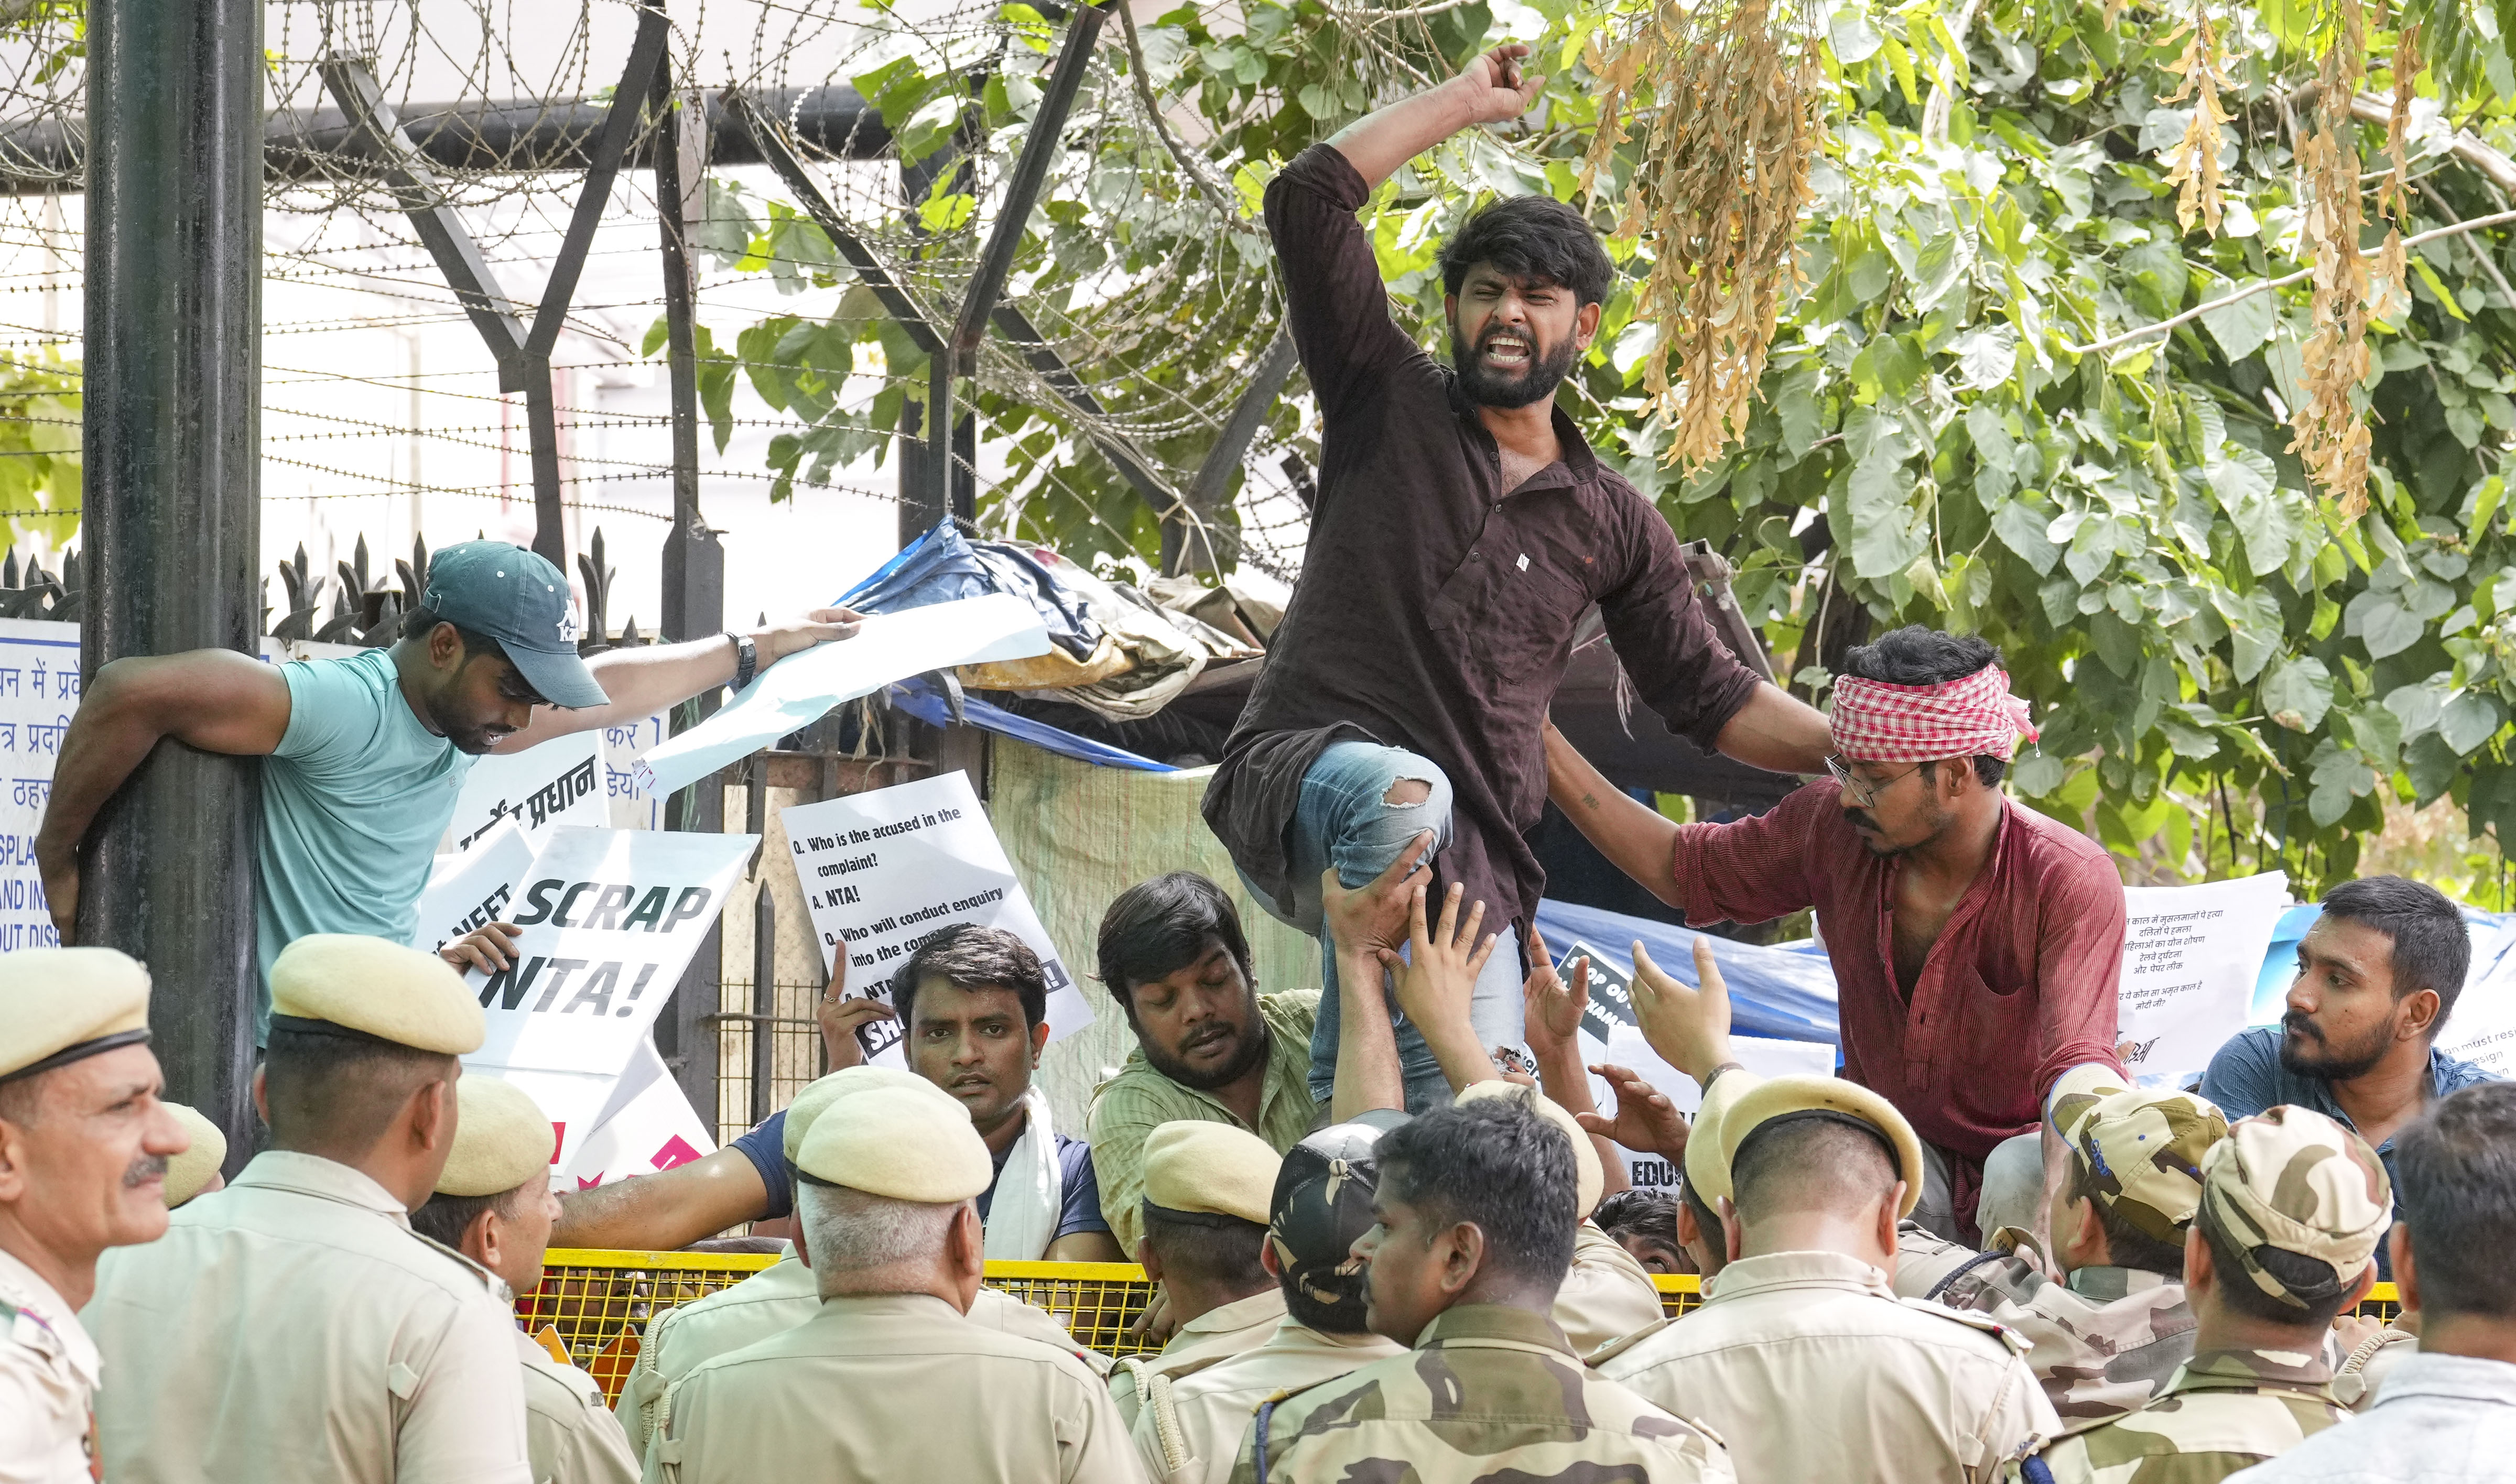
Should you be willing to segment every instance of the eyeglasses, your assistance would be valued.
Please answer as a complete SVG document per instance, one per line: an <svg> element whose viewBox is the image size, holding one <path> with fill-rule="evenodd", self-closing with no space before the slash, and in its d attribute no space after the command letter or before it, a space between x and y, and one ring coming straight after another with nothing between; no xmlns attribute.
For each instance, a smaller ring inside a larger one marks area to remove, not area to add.
<svg viewBox="0 0 2516 1484"><path fill-rule="evenodd" d="M1852 796L1863 808L1873 808L1878 795L1903 777L1918 771L1921 763L1916 764L1889 778L1873 782L1866 781L1854 774L1839 756L1829 756L1825 761L1827 769L1842 790Z"/></svg>

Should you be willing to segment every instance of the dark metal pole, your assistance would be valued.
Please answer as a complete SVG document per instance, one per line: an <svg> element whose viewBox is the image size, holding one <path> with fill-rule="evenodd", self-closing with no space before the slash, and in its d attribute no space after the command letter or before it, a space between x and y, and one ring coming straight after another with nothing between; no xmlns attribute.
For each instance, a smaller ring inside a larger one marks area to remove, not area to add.
<svg viewBox="0 0 2516 1484"><path fill-rule="evenodd" d="M84 536L89 572L81 667L88 678L116 657L220 646L253 654L259 620L259 426L264 62L261 0L94 0L88 11L90 153L85 316ZM256 1147L248 1092L257 979L253 902L259 774L255 761L197 752L167 739L101 811L83 855L79 940L117 947L147 962L156 984L150 1014L170 1096L197 1107L229 1134L231 1174Z"/></svg>
<svg viewBox="0 0 2516 1484"><path fill-rule="evenodd" d="M1297 353L1288 333L1279 331L1263 352L1230 417L1200 464L1183 503L1186 510L1164 519L1161 532L1162 570L1166 576L1196 571L1223 572L1233 561L1237 540L1212 518L1221 508L1232 476L1238 472L1247 450L1296 362Z"/></svg>

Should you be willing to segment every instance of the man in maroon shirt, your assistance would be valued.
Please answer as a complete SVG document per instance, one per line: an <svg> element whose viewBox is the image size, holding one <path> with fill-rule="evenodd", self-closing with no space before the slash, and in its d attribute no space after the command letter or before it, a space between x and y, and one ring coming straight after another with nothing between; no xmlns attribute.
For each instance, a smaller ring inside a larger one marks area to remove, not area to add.
<svg viewBox="0 0 2516 1484"><path fill-rule="evenodd" d="M1798 790L1767 814L1724 824L1679 826L1619 794L1550 726L1547 741L1551 798L1614 862L1695 922L1759 922L1814 907L1837 981L1844 1075L1882 1093L1905 1114L1931 1151L1932 1177L1914 1218L1953 1240L1980 1243L1994 1224L2040 1225L2045 1188L2066 1170L2067 1150L2051 1133L2042 1106L2061 1076L2076 1065L2100 1062L2117 1070L2118 988L2127 914L2120 881L2105 851L2078 833L2004 799L1998 787L2021 731L2034 737L2025 703L2009 696L1997 650L1984 640L1908 627L1848 653L1833 695L1834 777Z"/></svg>
<svg viewBox="0 0 2516 1484"><path fill-rule="evenodd" d="M1288 322L1322 418L1321 469L1303 574L1204 802L1204 813L1259 899L1282 920L1321 937L1321 879L1332 865L1349 888L1369 883L1425 830L1438 837L1437 877L1458 884L1515 942L1488 960L1471 1017L1487 1047L1522 1043L1521 938L1545 880L1522 833L1538 822L1544 800L1543 721L1582 617L1594 604L1638 693L1676 730L1756 765L1814 773L1828 750L1824 718L1746 670L1712 635L1664 518L1596 456L1553 399L1557 385L1593 337L1614 271L1588 222L1572 207L1541 195L1505 199L1470 219L1443 252L1452 365L1441 365L1397 325L1359 209L1400 166L1463 128L1518 117L1543 81L1518 74L1527 47L1507 46L1473 61L1456 79L1372 113L1293 160L1267 187L1265 215L1283 269ZM1318 1097L1329 1096L1337 1039L1336 953L1328 944L1309 1080ZM1411 1107L1447 1099L1447 1084L1417 1032L1402 1022L1398 1041Z"/></svg>

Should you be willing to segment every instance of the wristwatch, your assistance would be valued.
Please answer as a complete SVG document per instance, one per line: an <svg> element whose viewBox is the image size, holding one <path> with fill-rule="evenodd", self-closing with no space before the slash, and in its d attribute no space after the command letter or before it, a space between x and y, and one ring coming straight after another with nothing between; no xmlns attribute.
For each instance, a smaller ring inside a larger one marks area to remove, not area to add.
<svg viewBox="0 0 2516 1484"><path fill-rule="evenodd" d="M757 651L755 642L751 638L729 631L724 636L734 643L736 651L736 667L732 686L738 691L747 687L755 677L757 666Z"/></svg>

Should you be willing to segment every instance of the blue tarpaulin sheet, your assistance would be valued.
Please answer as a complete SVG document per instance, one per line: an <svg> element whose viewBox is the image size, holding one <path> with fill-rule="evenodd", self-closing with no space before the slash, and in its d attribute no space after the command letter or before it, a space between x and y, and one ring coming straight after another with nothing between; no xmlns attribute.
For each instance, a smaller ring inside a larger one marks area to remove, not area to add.
<svg viewBox="0 0 2516 1484"><path fill-rule="evenodd" d="M1715 952L1733 1006L1733 1029L1740 1035L1839 1044L1836 983L1823 951L1809 945L1759 946L1715 939ZM1697 930L1546 898L1537 909L1536 927L1557 956L1577 939L1622 966L1633 942L1641 939L1656 965L1689 987L1698 984L1693 956Z"/></svg>
<svg viewBox="0 0 2516 1484"><path fill-rule="evenodd" d="M1116 747L1083 738L1043 721L1014 714L966 692L963 701L963 720L971 724L1034 745L1050 752L1099 765L1155 772L1173 772L1175 767ZM933 681L923 677L889 687L885 698L893 707L939 727L952 721L947 700Z"/></svg>
<svg viewBox="0 0 2516 1484"><path fill-rule="evenodd" d="M838 598L839 604L868 613L888 613L994 593L1007 593L1026 600L1038 612L1052 642L1078 658L1091 652L1099 639L1081 601L1066 591L1022 548L1004 543L972 543L962 537L947 517Z"/></svg>

